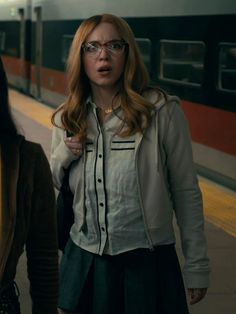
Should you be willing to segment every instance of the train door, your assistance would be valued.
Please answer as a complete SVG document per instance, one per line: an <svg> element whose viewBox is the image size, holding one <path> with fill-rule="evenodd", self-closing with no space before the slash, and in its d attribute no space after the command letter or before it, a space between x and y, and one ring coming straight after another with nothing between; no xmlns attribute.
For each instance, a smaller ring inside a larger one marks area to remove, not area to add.
<svg viewBox="0 0 236 314"><path fill-rule="evenodd" d="M18 11L19 18L20 22L20 31L19 29L20 35L20 56L19 54L20 62L20 76L19 87L23 92L27 93L29 88L29 65L26 60L26 50L25 52L26 46L26 26L25 9L21 7Z"/></svg>
<svg viewBox="0 0 236 314"><path fill-rule="evenodd" d="M35 86L35 92L34 96L38 99L40 100L41 98L41 77L42 57L42 8L40 7L35 7L34 11L36 15L35 34Z"/></svg>

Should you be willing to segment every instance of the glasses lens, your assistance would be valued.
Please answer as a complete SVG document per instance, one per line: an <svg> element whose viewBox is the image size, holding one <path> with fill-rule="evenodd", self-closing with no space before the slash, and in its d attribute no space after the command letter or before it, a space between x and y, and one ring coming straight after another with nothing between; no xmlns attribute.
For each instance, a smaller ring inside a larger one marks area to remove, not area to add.
<svg viewBox="0 0 236 314"><path fill-rule="evenodd" d="M118 53L123 51L125 44L123 41L111 41L113 42L109 42L106 44L106 48L110 50L111 52Z"/></svg>
<svg viewBox="0 0 236 314"><path fill-rule="evenodd" d="M84 52L86 53L93 54L98 52L100 47L101 46L97 43L88 43L90 42L86 43L83 46Z"/></svg>

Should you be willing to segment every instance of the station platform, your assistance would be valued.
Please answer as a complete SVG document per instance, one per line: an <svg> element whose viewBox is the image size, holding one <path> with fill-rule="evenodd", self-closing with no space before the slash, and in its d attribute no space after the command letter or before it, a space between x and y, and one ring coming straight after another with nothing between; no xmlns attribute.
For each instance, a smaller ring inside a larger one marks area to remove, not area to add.
<svg viewBox="0 0 236 314"><path fill-rule="evenodd" d="M193 306L189 306L190 314L236 314L236 192L217 184L202 177L199 177L200 186L203 194L205 219L205 227L209 250L209 256L211 264L211 284L205 299ZM14 90L10 90L10 100L13 114L19 128L26 138L41 144L48 158L50 158L51 134L51 124L50 120L53 109L41 103ZM22 314L31 314L31 304L28 290L29 286L26 273L26 257L23 253L18 266L16 280L20 290L20 295ZM181 264L183 260L180 248L180 244L178 232L176 228L177 241L176 245Z"/></svg>

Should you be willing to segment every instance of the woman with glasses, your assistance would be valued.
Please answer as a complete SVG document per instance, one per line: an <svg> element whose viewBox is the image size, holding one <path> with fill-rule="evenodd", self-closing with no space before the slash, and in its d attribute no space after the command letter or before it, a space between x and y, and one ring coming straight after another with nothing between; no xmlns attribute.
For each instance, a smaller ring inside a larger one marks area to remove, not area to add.
<svg viewBox="0 0 236 314"><path fill-rule="evenodd" d="M27 259L28 278L30 283L30 292L32 303L32 314L57 314L58 288L58 252L55 205L55 197L49 163L40 145L26 140L18 131L11 115L8 99L8 88L6 75L0 57L0 314L20 314L19 292L14 281L18 262L25 247Z"/></svg>
<svg viewBox="0 0 236 314"><path fill-rule="evenodd" d="M185 258L184 273L186 285L190 296L190 303L194 304L203 298L207 290L209 269L203 225L202 200L192 159L191 142L186 121L177 97L172 97L157 88L150 88L148 74L140 55L134 36L128 24L121 18L108 14L92 16L81 24L75 35L69 55L68 64L69 95L64 104L57 109L52 118L54 126L52 144L51 167L55 186L60 189L65 173L69 170L69 186L73 194L74 221L60 266L60 286L59 313L128 314L188 314L188 309L182 276L175 248L175 239L172 221L174 212L181 232L182 246Z"/></svg>

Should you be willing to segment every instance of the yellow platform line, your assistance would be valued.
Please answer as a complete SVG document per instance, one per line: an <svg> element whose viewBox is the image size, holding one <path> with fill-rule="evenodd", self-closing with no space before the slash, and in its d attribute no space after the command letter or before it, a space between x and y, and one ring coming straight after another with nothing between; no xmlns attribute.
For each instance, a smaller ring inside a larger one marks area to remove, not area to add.
<svg viewBox="0 0 236 314"><path fill-rule="evenodd" d="M204 207L204 211L206 220L222 229L226 232L235 237L236 237L236 194L228 192L228 191L205 180L200 179L200 185L203 195ZM10 101L13 108L19 111L28 117L48 128L52 127L50 120L53 109L52 109L33 99L25 96L14 90L10 90Z"/></svg>
<svg viewBox="0 0 236 314"><path fill-rule="evenodd" d="M28 97L25 96L18 92L14 90L10 90L9 95L10 103L13 108L28 117L41 124L47 128L52 128L51 120L51 116L53 112L53 109L49 108L49 107L38 102L32 98Z"/></svg>
<svg viewBox="0 0 236 314"><path fill-rule="evenodd" d="M212 223L222 229L229 234L236 237L236 197L235 193L229 191L204 180L200 180L200 185L202 192L203 196L205 216L206 220Z"/></svg>

